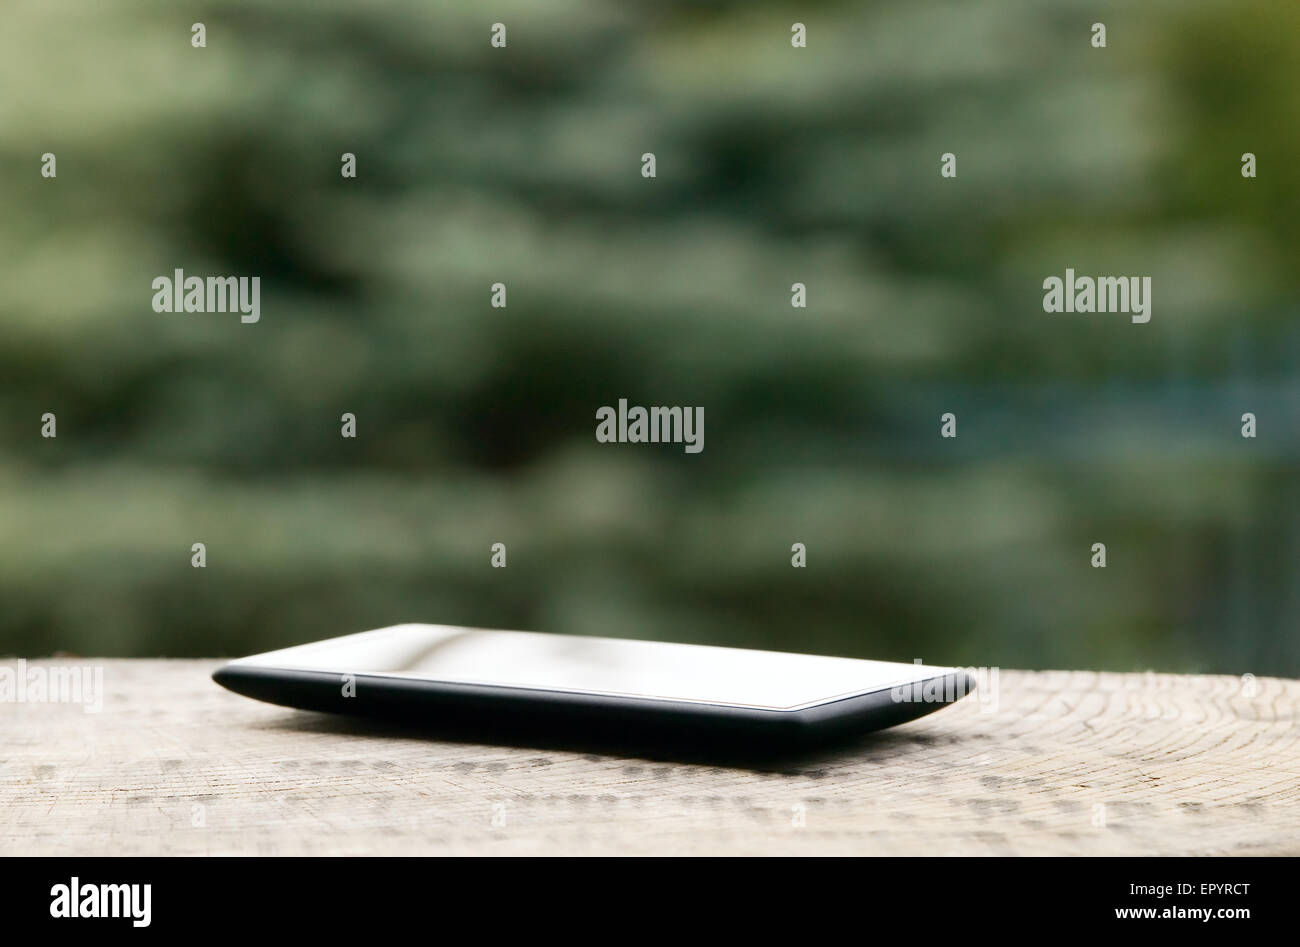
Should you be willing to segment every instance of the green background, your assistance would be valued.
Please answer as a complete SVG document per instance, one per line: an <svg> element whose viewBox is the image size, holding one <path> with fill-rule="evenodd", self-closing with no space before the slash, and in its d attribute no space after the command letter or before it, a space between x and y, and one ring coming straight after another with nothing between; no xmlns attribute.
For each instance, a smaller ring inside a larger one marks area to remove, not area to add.
<svg viewBox="0 0 1300 947"><path fill-rule="evenodd" d="M998 0L893 3L465 2L274 0L98 4L30 0L6 5L0 50L0 654L230 655L408 620L707 642L948 664L1300 674L1300 526L1297 284L1300 10L1294 2L1099 2ZM705 450L595 443L595 410L618 402L705 407ZM179 267L191 275L260 275L263 317L152 312L150 281ZM1152 319L1042 312L1043 278L1078 273L1153 277ZM808 284L808 309L790 307L791 283ZM490 308L489 286L507 283L509 307ZM958 438L938 437L943 412L958 415ZM508 48L488 46L494 21L508 24ZM207 569L190 568L191 543L207 543ZM940 178L941 153L957 154L958 178ZM790 47L794 21L808 24L808 49ZM359 437L340 438L341 413L357 415ZM489 567L492 543L507 544L508 568ZM341 153L357 154L358 178L340 177ZM790 567L791 543L807 544L807 569ZM1108 568L1090 567L1092 543L1107 543ZM1245 411L1258 415L1259 438L1240 437ZM58 178L40 177L42 153L57 154ZM58 438L40 437L42 413L57 414ZM1258 179L1240 176L1245 151L1258 155ZM641 178L642 153L657 154L657 179ZM1090 46L1094 21L1108 26L1107 49ZM207 25L207 48L190 47L194 21Z"/></svg>

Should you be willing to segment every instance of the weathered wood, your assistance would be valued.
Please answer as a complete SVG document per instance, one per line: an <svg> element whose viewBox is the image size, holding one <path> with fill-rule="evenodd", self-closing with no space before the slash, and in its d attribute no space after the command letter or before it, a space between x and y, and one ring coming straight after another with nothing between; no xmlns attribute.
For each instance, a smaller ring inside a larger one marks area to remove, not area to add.
<svg viewBox="0 0 1300 947"><path fill-rule="evenodd" d="M0 854L544 854L551 853L778 854L1300 854L1300 681L1260 678L1248 689L1238 677L1002 671L996 711L973 698L835 753L768 764L685 762L530 747L500 747L431 740L346 720L259 704L224 691L208 680L216 661L102 661L106 699L98 715L64 703L0 703Z"/></svg>

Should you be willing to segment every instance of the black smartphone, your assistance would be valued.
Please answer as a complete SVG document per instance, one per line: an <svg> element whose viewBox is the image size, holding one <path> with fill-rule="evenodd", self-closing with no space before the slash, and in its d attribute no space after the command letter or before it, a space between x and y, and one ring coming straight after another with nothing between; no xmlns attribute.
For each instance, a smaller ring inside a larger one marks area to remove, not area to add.
<svg viewBox="0 0 1300 947"><path fill-rule="evenodd" d="M241 658L224 665L212 675L219 684L242 695L294 708L372 716L502 737L544 731L553 735L601 738L643 736L694 741L715 738L758 744L807 744L886 727L924 715L973 691L973 677L959 669L803 654L648 641L412 624L404 624Z"/></svg>

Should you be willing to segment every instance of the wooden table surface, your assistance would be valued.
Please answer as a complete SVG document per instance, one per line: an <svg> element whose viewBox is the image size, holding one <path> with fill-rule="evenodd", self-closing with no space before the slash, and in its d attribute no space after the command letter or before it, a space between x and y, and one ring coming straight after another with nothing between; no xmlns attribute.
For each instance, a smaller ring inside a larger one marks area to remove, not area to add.
<svg viewBox="0 0 1300 947"><path fill-rule="evenodd" d="M1080 672L1000 672L995 703L987 689L937 713L830 753L768 761L641 757L605 750L496 746L439 740L357 721L273 707L228 693L208 680L217 660L76 660L103 669L103 711L90 714L74 703L0 702L0 854L73 855L184 854L1284 854L1300 854L1300 681Z"/></svg>

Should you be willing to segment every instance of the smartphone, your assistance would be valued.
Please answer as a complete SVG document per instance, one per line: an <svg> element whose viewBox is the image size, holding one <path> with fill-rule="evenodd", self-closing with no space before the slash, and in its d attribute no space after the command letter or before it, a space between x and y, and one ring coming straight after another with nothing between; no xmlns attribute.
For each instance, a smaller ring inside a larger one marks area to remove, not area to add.
<svg viewBox="0 0 1300 947"><path fill-rule="evenodd" d="M644 736L695 741L714 738L760 744L810 743L883 728L930 713L973 690L973 677L959 669L824 656L688 644L405 623L233 660L213 673L214 681L236 693L288 707L380 717L490 735L548 734L598 738Z"/></svg>

